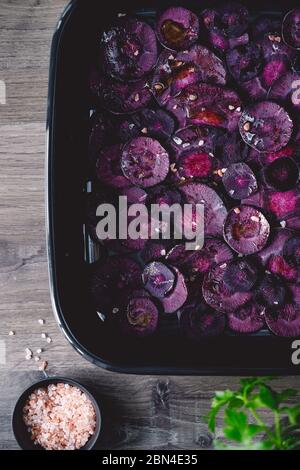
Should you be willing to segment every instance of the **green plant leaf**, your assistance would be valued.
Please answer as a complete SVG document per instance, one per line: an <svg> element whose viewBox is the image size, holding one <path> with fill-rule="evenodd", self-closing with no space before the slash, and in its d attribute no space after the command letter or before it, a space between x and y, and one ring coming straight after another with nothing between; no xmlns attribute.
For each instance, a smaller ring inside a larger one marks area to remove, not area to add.
<svg viewBox="0 0 300 470"><path fill-rule="evenodd" d="M300 425L300 404L296 404L296 405L289 407L283 407L279 410L282 412L284 412L287 414L290 424L295 425Z"/></svg>
<svg viewBox="0 0 300 470"><path fill-rule="evenodd" d="M259 390L259 397L261 401L262 404L268 408L269 408L274 411L278 409L277 395L275 391L274 391L268 386L264 384L261 384Z"/></svg>
<svg viewBox="0 0 300 470"><path fill-rule="evenodd" d="M229 390L224 390L226 391L216 391L215 396L212 401L211 408L211 409L206 418L208 425L209 429L211 432L215 432L216 424L216 418L221 408L223 407L231 401L234 396L234 392L233 392Z"/></svg>
<svg viewBox="0 0 300 470"><path fill-rule="evenodd" d="M278 392L277 395L277 399L279 404L283 403L289 398L294 397L298 395L298 391L294 389L286 389L281 392Z"/></svg>

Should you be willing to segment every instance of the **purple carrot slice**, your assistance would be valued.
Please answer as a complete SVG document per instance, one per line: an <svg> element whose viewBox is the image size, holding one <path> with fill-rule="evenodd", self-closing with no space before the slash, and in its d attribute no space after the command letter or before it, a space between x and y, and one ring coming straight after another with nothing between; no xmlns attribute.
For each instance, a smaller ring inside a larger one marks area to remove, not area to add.
<svg viewBox="0 0 300 470"><path fill-rule="evenodd" d="M170 7L159 16L157 21L156 30L159 41L166 47L172 50L183 50L188 48L197 41L199 32L199 21L197 15L188 9L181 7Z"/></svg>
<svg viewBox="0 0 300 470"><path fill-rule="evenodd" d="M119 144L115 144L100 152L96 165L96 173L99 181L109 186L116 188L125 188L131 185L128 180L123 174L121 168L120 160L122 153L122 148Z"/></svg>
<svg viewBox="0 0 300 470"><path fill-rule="evenodd" d="M264 168L264 178L267 185L271 187L277 191L287 191L291 189L296 187L299 180L299 167L293 159L286 157L282 157L275 160Z"/></svg>
<svg viewBox="0 0 300 470"><path fill-rule="evenodd" d="M250 43L229 50L226 55L226 59L228 68L231 74L235 80L239 83L248 81L254 78L258 75L262 68L262 64L263 58L262 51L260 46L254 43Z"/></svg>
<svg viewBox="0 0 300 470"><path fill-rule="evenodd" d="M232 292L227 286L224 281L224 278L227 266L227 262L224 262L215 266L208 271L204 279L202 286L202 291L204 299L208 305L209 305L214 309L223 312L230 312L235 311L251 299L252 294L249 292Z"/></svg>
<svg viewBox="0 0 300 470"><path fill-rule="evenodd" d="M269 273L265 273L263 278L257 290L256 294L256 298L259 303L270 309L273 308L277 308L284 305L286 298L286 289L282 279L278 276L274 274Z"/></svg>
<svg viewBox="0 0 300 470"><path fill-rule="evenodd" d="M166 107L178 120L180 127L184 127L190 124L209 126L226 129L232 132L238 129L238 123L242 113L242 104L240 99L236 92L230 89L204 83L199 83L195 85L190 85L183 90L179 95L169 100Z"/></svg>
<svg viewBox="0 0 300 470"><path fill-rule="evenodd" d="M160 144L157 140L146 137L139 137L130 141L123 149L121 160L121 168L126 178L133 184L143 187L151 187L165 180L169 171L169 156L167 152Z"/></svg>
<svg viewBox="0 0 300 470"><path fill-rule="evenodd" d="M267 325L272 332L276 335L284 337L298 337L300 334L300 311L299 306L293 303L289 303L280 308L276 311L267 311L265 316Z"/></svg>
<svg viewBox="0 0 300 470"><path fill-rule="evenodd" d="M154 297L161 299L165 298L169 292L173 290L176 282L175 273L166 265L160 262L154 261L146 266L144 270L142 275L142 279L145 289Z"/></svg>
<svg viewBox="0 0 300 470"><path fill-rule="evenodd" d="M183 307L180 319L180 325L182 326L183 330L188 337L194 340L200 340L204 337L213 337L218 336L223 333L226 323L225 317L223 313L214 311L203 303L200 304L194 304Z"/></svg>
<svg viewBox="0 0 300 470"><path fill-rule="evenodd" d="M277 151L284 147L289 141L291 137L293 128L293 123L290 117L286 111L276 103L265 101L249 106L243 113L239 125L240 132L242 137L246 143L255 149L261 152Z"/></svg>
<svg viewBox="0 0 300 470"><path fill-rule="evenodd" d="M251 291L257 280L258 276L258 272L256 267L253 262L248 260L244 259L235 258L226 262L227 266L225 271L223 280L230 291L235 292L237 291L242 292L247 292Z"/></svg>
<svg viewBox="0 0 300 470"><path fill-rule="evenodd" d="M229 212L224 225L224 237L229 246L238 253L248 255L258 252L265 246L268 240L270 232L270 225L263 213L254 207L250 206L242 205L239 207L235 207Z"/></svg>
<svg viewBox="0 0 300 470"><path fill-rule="evenodd" d="M227 210L223 202L215 190L204 184L200 183L188 183L180 187L180 190L184 197L187 203L194 204L204 204L204 224L205 222L204 230L206 235L215 236L222 236L223 227L227 214ZM187 218L183 222L191 225L192 221Z"/></svg>
<svg viewBox="0 0 300 470"><path fill-rule="evenodd" d="M184 305L187 299L188 295L187 289L184 276L178 269L174 267L174 271L176 275L176 282L174 287L172 291L166 296L161 300L162 305L164 309L165 313L171 313L175 312Z"/></svg>
<svg viewBox="0 0 300 470"><path fill-rule="evenodd" d="M246 35L246 39L241 40L247 29L249 18L248 10L241 4L234 2L228 2L215 9L206 9L202 14L202 22L207 34L207 39L214 48L224 51L231 47L233 47L239 38L242 43L249 41L248 35Z"/></svg>
<svg viewBox="0 0 300 470"><path fill-rule="evenodd" d="M242 199L246 198L250 196L258 190L258 184L256 178L253 172L249 166L244 162L231 164L227 169L223 176L222 181L225 189L229 196L235 199Z"/></svg>
<svg viewBox="0 0 300 470"><path fill-rule="evenodd" d="M101 40L101 59L105 73L109 76L112 75L123 80L132 79L137 79L142 77L151 71L155 64L157 59L157 42L155 34L153 30L147 23L131 18L126 18L125 20L121 20L114 26L103 33Z"/></svg>
<svg viewBox="0 0 300 470"><path fill-rule="evenodd" d="M300 111L300 73L290 71L279 78L273 85L268 95L269 99L283 104L288 106L292 109L296 111Z"/></svg>
<svg viewBox="0 0 300 470"><path fill-rule="evenodd" d="M168 113L163 110L155 110L147 108L130 116L120 124L119 135L121 140L125 143L136 137L143 136L147 136L165 140L171 137L175 129L175 122L173 117Z"/></svg>
<svg viewBox="0 0 300 470"><path fill-rule="evenodd" d="M120 319L120 323L122 331L126 334L132 335L140 337L148 336L152 334L156 331L158 325L159 313L158 309L154 302L150 299L144 296L142 297L135 297L130 300L123 315L122 315Z"/></svg>
<svg viewBox="0 0 300 470"><path fill-rule="evenodd" d="M283 21L282 30L283 39L287 45L296 49L300 49L300 8L295 8L295 9L287 13Z"/></svg>
<svg viewBox="0 0 300 470"><path fill-rule="evenodd" d="M253 333L257 332L263 328L265 324L265 308L262 306L252 301L251 301L239 309L232 312L228 312L227 317L228 321L228 325L231 330L238 333L246 334Z"/></svg>
<svg viewBox="0 0 300 470"><path fill-rule="evenodd" d="M110 77L103 77L98 95L100 101L107 110L115 114L120 114L133 113L140 110L148 105L152 97L148 84L146 79L142 79L132 82L123 82L114 80Z"/></svg>

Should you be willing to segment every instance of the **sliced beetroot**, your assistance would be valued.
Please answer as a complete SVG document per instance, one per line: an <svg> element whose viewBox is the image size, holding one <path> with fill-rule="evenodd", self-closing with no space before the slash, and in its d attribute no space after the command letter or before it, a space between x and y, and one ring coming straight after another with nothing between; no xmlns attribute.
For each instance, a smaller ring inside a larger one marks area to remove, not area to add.
<svg viewBox="0 0 300 470"><path fill-rule="evenodd" d="M230 47L234 47L236 41L245 34L248 24L248 12L246 8L238 3L232 2L228 2L218 8L205 10L202 14L203 25L207 32L208 39L212 46L223 51ZM246 40L247 42L248 37L247 35ZM241 41L245 43L245 40Z"/></svg>
<svg viewBox="0 0 300 470"><path fill-rule="evenodd" d="M259 73L262 68L262 63L263 59L262 52L260 46L254 43L250 43L229 50L226 55L227 65L232 76L238 83L248 81L256 77Z"/></svg>
<svg viewBox="0 0 300 470"><path fill-rule="evenodd" d="M164 309L165 313L171 313L175 312L184 305L187 299L188 295L185 279L183 275L177 268L173 268L176 275L176 282L174 287L172 291L166 296L161 300L162 305Z"/></svg>
<svg viewBox="0 0 300 470"><path fill-rule="evenodd" d="M265 274L259 286L256 294L256 298L258 302L268 308L277 308L281 306L285 303L286 297L286 289L281 278L274 274L269 273L265 273Z"/></svg>
<svg viewBox="0 0 300 470"><path fill-rule="evenodd" d="M161 299L165 298L170 291L174 288L175 284L175 272L166 265L160 262L154 261L146 266L143 272L142 277L143 283L146 290L154 297Z"/></svg>
<svg viewBox="0 0 300 470"><path fill-rule="evenodd" d="M259 210L254 207L245 205L240 205L242 206L234 208L229 212L224 225L224 237L226 241L232 249L241 254L248 255L258 252L265 246L268 240L270 232L270 226L265 216Z"/></svg>
<svg viewBox="0 0 300 470"><path fill-rule="evenodd" d="M111 79L111 77L107 77L102 79L101 87L100 87L98 95L101 102L106 109L115 114L123 114L136 112L148 105L152 97L146 80L142 79L134 82L123 82Z"/></svg>
<svg viewBox="0 0 300 470"><path fill-rule="evenodd" d="M286 56L280 55L276 55L270 57L266 62L263 68L261 75L261 80L265 88L269 89L272 85L289 71L291 65L289 61Z"/></svg>
<svg viewBox="0 0 300 470"><path fill-rule="evenodd" d="M282 157L275 160L264 168L264 177L267 184L274 189L278 191L286 191L291 189L295 187L299 181L299 167L293 159L286 157Z"/></svg>
<svg viewBox="0 0 300 470"><path fill-rule="evenodd" d="M295 8L295 9L287 13L283 21L282 30L283 38L287 45L296 49L300 49L300 8Z"/></svg>
<svg viewBox="0 0 300 470"><path fill-rule="evenodd" d="M170 97L174 97L189 85L195 84L199 81L219 85L225 85L226 81L226 70L222 61L214 54L202 45L197 44L189 50L176 53L170 53L170 51L162 51L159 57L157 66L152 81L151 90L160 105L165 105Z"/></svg>
<svg viewBox="0 0 300 470"><path fill-rule="evenodd" d="M232 312L228 312L227 317L228 321L228 325L231 330L238 333L253 333L257 332L263 328L265 324L264 313L265 315L265 308L257 303L251 301L239 309Z"/></svg>
<svg viewBox="0 0 300 470"><path fill-rule="evenodd" d="M287 112L277 104L272 102L264 101L249 107L244 111L240 120L239 127L241 135L246 143L258 151L263 152L277 151L284 147L289 141L291 137L293 128L293 123Z"/></svg>
<svg viewBox="0 0 300 470"><path fill-rule="evenodd" d="M292 109L299 111L300 109L300 73L288 72L279 78L273 85L269 93L268 98L277 102L287 105Z"/></svg>
<svg viewBox="0 0 300 470"><path fill-rule="evenodd" d="M225 205L215 190L204 184L200 183L188 183L180 187L180 190L184 197L187 203L194 204L204 204L204 221L205 225L204 229L206 235L217 236L222 236L223 225L226 218L227 212ZM191 221L187 219L183 222L191 225ZM190 225L189 229L191 229Z"/></svg>
<svg viewBox="0 0 300 470"><path fill-rule="evenodd" d="M115 257L108 257L105 261L101 260L91 265L91 292L96 308L104 309L104 313L113 313L114 308L119 309L123 303L125 297L130 290L141 287L141 269L138 263L130 258L122 256Z"/></svg>
<svg viewBox="0 0 300 470"><path fill-rule="evenodd" d="M190 124L209 126L226 129L232 132L238 128L238 123L242 113L241 107L242 105L240 98L235 91L229 89L203 83L197 83L199 84L187 86L177 97L170 99L166 106L169 111L174 114L178 121L180 126L184 127Z"/></svg>
<svg viewBox="0 0 300 470"><path fill-rule="evenodd" d="M231 163L235 163L240 162L245 159L248 153L249 148L244 142L241 138L239 131L231 132L223 132L216 135L214 141L214 153L217 159L221 161L224 167L227 168Z"/></svg>
<svg viewBox="0 0 300 470"><path fill-rule="evenodd" d="M206 180L211 177L216 164L216 160L211 152L206 151L200 147L197 149L190 148L192 149L181 152L180 156L177 161L172 168L172 179L174 182L183 183L190 180Z"/></svg>
<svg viewBox="0 0 300 470"><path fill-rule="evenodd" d="M296 188L283 192L271 191L267 193L266 202L266 209L272 213L276 218L280 220L284 220L292 216L299 214L300 208L300 189L298 185Z"/></svg>
<svg viewBox="0 0 300 470"><path fill-rule="evenodd" d="M295 235L285 241L285 243L283 247L283 254L287 261L293 265L298 266L300 266L300 235Z"/></svg>
<svg viewBox="0 0 300 470"><path fill-rule="evenodd" d="M276 32L266 33L263 37L258 40L258 44L261 46L264 57L266 62L275 57L281 57L290 61L295 57L295 51L287 45L283 41L280 33Z"/></svg>
<svg viewBox="0 0 300 470"><path fill-rule="evenodd" d="M145 246L141 252L141 257L142 259L146 264L155 261L159 260L165 257L167 253L168 245L169 244L165 241L160 241L148 240L145 245Z"/></svg>
<svg viewBox="0 0 300 470"><path fill-rule="evenodd" d="M189 252L190 254L186 256L183 264L184 270L190 278L198 277L202 278L205 273L211 268L217 264L228 262L233 258L233 254L230 248L221 240L214 238L207 238L202 249L194 252Z"/></svg>
<svg viewBox="0 0 300 470"><path fill-rule="evenodd" d="M136 79L140 78L152 70L157 60L157 42L155 34L151 27L144 22L131 18L119 21L116 25L103 33L101 43L101 58L103 61L103 68L107 75L112 75L118 78L125 79Z"/></svg>
<svg viewBox="0 0 300 470"><path fill-rule="evenodd" d="M139 137L130 141L123 149L121 160L121 167L124 174L131 183L143 187L151 187L164 181L169 171L169 157L167 152L160 144L157 140L146 137Z"/></svg>
<svg viewBox="0 0 300 470"><path fill-rule="evenodd" d="M291 303L289 303L275 311L271 311L267 312L265 316L267 325L272 332L276 335L284 337L298 337L300 334L300 310L298 305Z"/></svg>
<svg viewBox="0 0 300 470"><path fill-rule="evenodd" d="M190 126L180 129L173 135L171 142L172 149L174 152L175 158L176 160L180 158L181 154L183 154L187 151L200 151L203 149L212 153L215 146L215 142L224 131L211 127L204 126L190 125Z"/></svg>
<svg viewBox="0 0 300 470"><path fill-rule="evenodd" d="M157 307L154 302L150 299L145 297L133 297L129 302L126 308L125 313L121 318L121 328L124 333L136 336L141 337L147 336L153 334L157 328L159 316L159 312Z"/></svg>
<svg viewBox="0 0 300 470"><path fill-rule="evenodd" d="M247 95L248 96L252 99L252 101L262 100L266 98L267 96L268 90L263 83L261 78L262 77L258 76L254 78L244 82L242 82L241 87Z"/></svg>
<svg viewBox="0 0 300 470"><path fill-rule="evenodd" d="M272 273L278 275L288 282L296 282L299 278L299 270L292 265L287 262L283 255L277 255L273 254L269 259L265 267Z"/></svg>
<svg viewBox="0 0 300 470"><path fill-rule="evenodd" d="M239 291L242 292L250 292L257 280L258 272L256 266L248 260L236 258L226 262L227 266L224 275L223 280L227 287L233 292Z"/></svg>
<svg viewBox="0 0 300 470"><path fill-rule="evenodd" d="M273 230L269 239L268 243L264 249L260 251L257 255L261 263L265 266L269 259L274 255L278 255L282 254L285 243L294 233L290 230L282 228L282 229Z"/></svg>
<svg viewBox="0 0 300 470"><path fill-rule="evenodd" d="M183 308L180 319L180 323L186 335L193 340L200 340L204 337L213 337L218 336L223 333L226 323L225 317L223 313L214 311L202 302L201 304L195 304L189 305Z"/></svg>
<svg viewBox="0 0 300 470"><path fill-rule="evenodd" d="M251 292L232 292L227 286L224 281L224 277L227 266L226 262L215 266L208 271L204 279L202 286L202 290L203 296L207 304L218 311L227 312L235 311L251 299Z"/></svg>
<svg viewBox="0 0 300 470"><path fill-rule="evenodd" d="M120 160L122 153L122 148L119 144L115 144L100 152L98 158L96 165L96 173L99 181L109 186L117 188L125 188L131 185L128 180L123 174L121 168Z"/></svg>
<svg viewBox="0 0 300 470"><path fill-rule="evenodd" d="M222 181L226 191L233 199L242 199L246 198L250 196L257 191L258 187L257 181L255 176L253 172L249 166L244 163L234 163L229 166L223 176Z"/></svg>
<svg viewBox="0 0 300 470"><path fill-rule="evenodd" d="M182 7L170 7L159 16L156 27L157 35L161 43L168 48L172 50L181 50L189 48L194 43L197 41L199 32L199 21L197 16L191 11Z"/></svg>
<svg viewBox="0 0 300 470"><path fill-rule="evenodd" d="M186 248L184 244L178 244L171 248L166 255L166 261L171 264L177 266L175 267L180 267L184 265L190 258L192 256L191 252L186 250Z"/></svg>
<svg viewBox="0 0 300 470"><path fill-rule="evenodd" d="M175 122L172 116L163 110L145 109L132 115L122 122L120 126L119 134L122 141L126 142L136 137L143 136L148 136L160 139L167 139L174 133L175 127Z"/></svg>

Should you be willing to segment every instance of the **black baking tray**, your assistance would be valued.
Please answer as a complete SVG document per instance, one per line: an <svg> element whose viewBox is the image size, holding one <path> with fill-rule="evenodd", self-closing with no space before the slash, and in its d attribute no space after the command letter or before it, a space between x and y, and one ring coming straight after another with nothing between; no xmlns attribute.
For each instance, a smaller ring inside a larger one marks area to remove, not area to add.
<svg viewBox="0 0 300 470"><path fill-rule="evenodd" d="M108 4L100 0L79 0L70 2L61 17L54 35L51 53L47 129L48 140L47 151L47 236L51 297L56 320L69 341L82 356L105 369L124 373L147 374L215 375L282 374L295 375L300 373L300 367L292 364L294 340L276 337L265 331L255 335L237 336L226 334L215 339L209 339L196 343L185 338L177 328L167 327L151 338L135 339L110 335L97 315L88 293L88 263L97 258L97 252L86 234L84 223L85 215L85 195L88 178L88 160L87 156L89 111L88 98L88 71L93 60L96 43L102 30L118 12L133 12L150 19L158 9L177 4L199 11L213 3L206 1L184 1L180 2L160 0L150 1L145 0L120 2L110 0ZM260 13L283 14L298 3L287 0L280 2L260 0L243 2L254 16Z"/></svg>

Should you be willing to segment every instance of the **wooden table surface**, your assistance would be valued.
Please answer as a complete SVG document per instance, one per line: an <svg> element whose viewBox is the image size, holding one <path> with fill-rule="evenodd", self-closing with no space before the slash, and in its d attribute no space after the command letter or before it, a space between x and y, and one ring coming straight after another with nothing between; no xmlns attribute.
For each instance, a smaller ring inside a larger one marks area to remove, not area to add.
<svg viewBox="0 0 300 470"><path fill-rule="evenodd" d="M121 375L104 371L83 360L67 342L59 330L52 313L49 296L44 221L44 193L45 125L49 51L54 27L61 12L66 4L66 0L0 0L0 91L6 83L6 105L0 93L0 316L0 449L18 449L11 431L11 412L20 392L34 381L44 378L35 360L25 361L25 351L27 347L35 351L40 347L45 350L40 356L49 362L48 374L63 375L94 384L100 392L106 407L109 424L106 428L100 447L108 449L196 449L209 447L212 441L201 418L207 413L214 391L236 385L239 379L224 377L169 377ZM300 389L299 378L291 377L279 380L278 387L291 386ZM48 345L41 337L42 332L48 333L54 341ZM8 336L10 329L16 332L15 336ZM45 319L45 325L40 325L38 319Z"/></svg>

